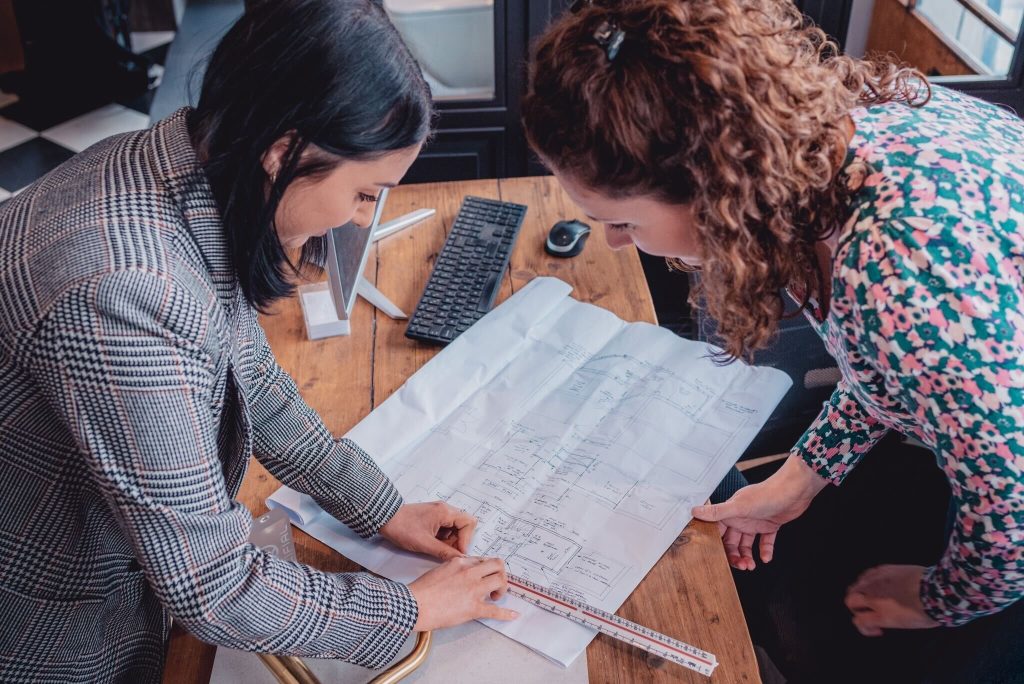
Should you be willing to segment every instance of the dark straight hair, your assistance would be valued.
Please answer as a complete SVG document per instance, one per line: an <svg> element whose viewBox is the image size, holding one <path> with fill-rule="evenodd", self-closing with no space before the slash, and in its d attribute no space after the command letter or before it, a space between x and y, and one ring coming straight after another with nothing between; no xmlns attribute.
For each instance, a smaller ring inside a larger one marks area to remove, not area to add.
<svg viewBox="0 0 1024 684"><path fill-rule="evenodd" d="M290 260L277 235L273 219L286 188L297 179L321 177L346 160L367 160L420 143L429 136L434 115L430 92L419 67L382 9L373 0L263 0L250 3L246 13L225 35L211 57L203 81L199 102L189 121L191 135L218 204L237 276L248 302L260 310L294 290L293 277L307 265L322 266L325 247L324 238L307 241L297 265ZM273 144L286 135L289 142L276 178L269 179L261 161Z"/></svg>

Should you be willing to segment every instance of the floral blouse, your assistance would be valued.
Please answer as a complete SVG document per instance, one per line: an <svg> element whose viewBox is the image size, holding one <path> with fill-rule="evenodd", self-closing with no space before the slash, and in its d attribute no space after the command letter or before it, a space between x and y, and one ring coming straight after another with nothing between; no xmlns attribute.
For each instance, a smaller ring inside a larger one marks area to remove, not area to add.
<svg viewBox="0 0 1024 684"><path fill-rule="evenodd" d="M854 111L857 132L850 145L848 167L865 169L864 185L852 199L850 220L839 234L833 265L833 289L826 321L815 325L841 369L842 380L821 413L794 448L819 474L838 484L889 428L914 437L931 448L949 481L956 506L955 525L944 556L924 574L920 594L926 613L945 626L959 625L1006 607L1024 595L1024 122L1007 110L934 85L932 100L921 109L893 103Z"/></svg>

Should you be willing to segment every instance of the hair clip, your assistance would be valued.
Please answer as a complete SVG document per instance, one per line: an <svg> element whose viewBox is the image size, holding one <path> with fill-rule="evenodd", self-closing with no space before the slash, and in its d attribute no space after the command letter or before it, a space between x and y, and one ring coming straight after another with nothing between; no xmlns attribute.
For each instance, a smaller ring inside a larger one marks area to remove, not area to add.
<svg viewBox="0 0 1024 684"><path fill-rule="evenodd" d="M618 54L625 37L625 32L619 28L615 22L604 21L593 34L593 38L597 44L604 48L608 60L613 61ZM574 0L569 7L569 13L576 14L588 7L594 5L594 0Z"/></svg>
<svg viewBox="0 0 1024 684"><path fill-rule="evenodd" d="M625 36L625 32L618 27L614 22L604 21L597 29L593 35L594 40L603 48L609 61L613 61L617 56L624 41Z"/></svg>

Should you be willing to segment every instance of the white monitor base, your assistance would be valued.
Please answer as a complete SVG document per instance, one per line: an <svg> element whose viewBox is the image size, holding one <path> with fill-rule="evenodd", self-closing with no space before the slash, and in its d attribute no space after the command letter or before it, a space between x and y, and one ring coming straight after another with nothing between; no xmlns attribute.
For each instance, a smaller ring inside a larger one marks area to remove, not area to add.
<svg viewBox="0 0 1024 684"><path fill-rule="evenodd" d="M337 316L329 287L326 281L314 284L303 285L298 288L299 298L302 309L307 335L310 340L315 340L333 336L350 334L350 320L340 320Z"/></svg>
<svg viewBox="0 0 1024 684"><path fill-rule="evenodd" d="M298 292L308 338L314 340L335 336L351 334L350 319L342 320L338 318L328 283L324 282L299 286ZM364 278L360 278L357 287L357 294L365 299L390 317L397 319L407 319L407 315Z"/></svg>

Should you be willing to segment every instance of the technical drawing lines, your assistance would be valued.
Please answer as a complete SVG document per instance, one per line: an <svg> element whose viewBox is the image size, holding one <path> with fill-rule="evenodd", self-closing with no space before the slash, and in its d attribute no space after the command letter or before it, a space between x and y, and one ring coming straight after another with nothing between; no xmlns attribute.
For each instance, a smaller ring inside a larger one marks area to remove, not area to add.
<svg viewBox="0 0 1024 684"><path fill-rule="evenodd" d="M475 554L503 558L508 565L510 572L542 582L546 586L557 586L595 601L605 598L619 579L630 570L630 566L608 557L533 521L524 519L483 501L460 490L456 490L447 497L448 503L467 511L478 518L478 529L472 550Z"/></svg>

